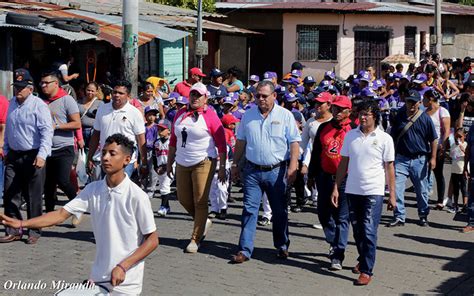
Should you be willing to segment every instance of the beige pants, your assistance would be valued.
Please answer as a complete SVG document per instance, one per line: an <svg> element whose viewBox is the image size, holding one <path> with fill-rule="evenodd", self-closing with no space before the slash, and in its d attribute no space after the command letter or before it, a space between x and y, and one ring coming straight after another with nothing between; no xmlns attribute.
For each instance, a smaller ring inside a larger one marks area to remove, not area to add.
<svg viewBox="0 0 474 296"><path fill-rule="evenodd" d="M206 222L208 213L208 199L212 180L216 167L216 160L211 160L207 159L191 167L185 167L178 164L176 166L176 180L177 196L180 203L193 218L194 220L194 226L191 239L198 242L202 236Z"/></svg>

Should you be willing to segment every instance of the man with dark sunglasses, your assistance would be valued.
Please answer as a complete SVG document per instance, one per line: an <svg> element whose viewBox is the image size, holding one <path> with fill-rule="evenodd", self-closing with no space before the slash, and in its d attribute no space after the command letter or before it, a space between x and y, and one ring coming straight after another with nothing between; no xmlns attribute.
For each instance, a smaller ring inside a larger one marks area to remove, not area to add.
<svg viewBox="0 0 474 296"><path fill-rule="evenodd" d="M8 111L3 149L5 156L5 187L4 204L6 216L22 220L22 216L20 211L21 199L23 195L27 205L27 215L28 219L40 216L42 212L42 197L44 185L46 159L51 153L53 133L53 124L48 106L38 97L33 94L34 86L32 77L26 69L17 69L14 73L15 82L13 83L15 96L11 99ZM6 236L0 239L0 243L6 243L21 240L23 234L21 230L6 226ZM29 228L26 244L35 244L41 235L41 228Z"/></svg>
<svg viewBox="0 0 474 296"><path fill-rule="evenodd" d="M239 252L231 258L231 263L242 263L250 259L254 248L254 243L258 214L262 193L266 193L272 210L273 220L273 236L274 246L277 250L277 257L283 259L289 257L288 248L290 243L288 228L288 211L285 192L287 187L295 181L299 155L299 142L301 138L293 116L291 112L276 104L276 96L274 84L269 81L263 81L258 84L256 99L257 106L250 109L243 115L237 134L237 140L232 168L232 175L234 179L238 179L240 161L245 151L246 164L242 169L243 194L244 207L242 215L242 228L239 243Z"/></svg>

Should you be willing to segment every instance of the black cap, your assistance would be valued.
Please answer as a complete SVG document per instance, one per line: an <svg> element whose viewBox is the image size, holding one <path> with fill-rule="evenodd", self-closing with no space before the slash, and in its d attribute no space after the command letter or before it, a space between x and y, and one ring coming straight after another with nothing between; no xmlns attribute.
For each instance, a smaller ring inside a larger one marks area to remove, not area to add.
<svg viewBox="0 0 474 296"><path fill-rule="evenodd" d="M291 70L303 70L304 67L305 69L305 65L304 65L299 62L293 62L291 66Z"/></svg>
<svg viewBox="0 0 474 296"><path fill-rule="evenodd" d="M33 85L34 84L33 79L30 74L28 70L21 68L14 70L14 81L13 85L16 87L21 87L23 88L29 85Z"/></svg>
<svg viewBox="0 0 474 296"><path fill-rule="evenodd" d="M411 89L408 91L408 95L405 98L405 100L410 100L415 102L419 102L421 100L421 96L419 92L413 89Z"/></svg>

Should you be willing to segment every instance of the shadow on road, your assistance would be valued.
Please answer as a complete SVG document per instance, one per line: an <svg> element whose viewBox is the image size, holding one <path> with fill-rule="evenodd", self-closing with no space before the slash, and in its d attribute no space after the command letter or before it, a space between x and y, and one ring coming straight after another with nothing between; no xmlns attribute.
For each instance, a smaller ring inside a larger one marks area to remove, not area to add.
<svg viewBox="0 0 474 296"><path fill-rule="evenodd" d="M451 278L443 282L435 289L429 292L440 293L446 295L474 295L474 243L470 242L447 240L436 238L416 236L401 234L396 234L395 236L416 241L425 244L432 244L446 248L466 250L466 252L461 256L455 259L449 258L448 262L443 266L443 270L448 270L446 271L461 273L460 276Z"/></svg>

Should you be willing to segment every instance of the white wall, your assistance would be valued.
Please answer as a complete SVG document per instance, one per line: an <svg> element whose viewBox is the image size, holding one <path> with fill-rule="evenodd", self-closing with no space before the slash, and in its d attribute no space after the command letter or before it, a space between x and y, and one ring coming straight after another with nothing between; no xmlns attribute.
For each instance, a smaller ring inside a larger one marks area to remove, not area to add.
<svg viewBox="0 0 474 296"><path fill-rule="evenodd" d="M354 72L354 29L377 29L390 31L389 48L389 55L399 53L404 54L404 40L405 26L417 26L417 42L419 42L419 31L426 31L428 40L429 40L429 26L433 24L433 16L393 15L389 14L385 15L375 14L371 15L365 14L348 14L344 16L340 14L315 13L311 14L289 13L283 14L283 68L285 72L297 58L296 25L335 25L339 26L338 40L338 58L337 62L322 61L320 62L300 61L307 66L305 73L315 73L334 68L337 74L342 77L346 77ZM417 46L417 57L419 54L419 43Z"/></svg>

